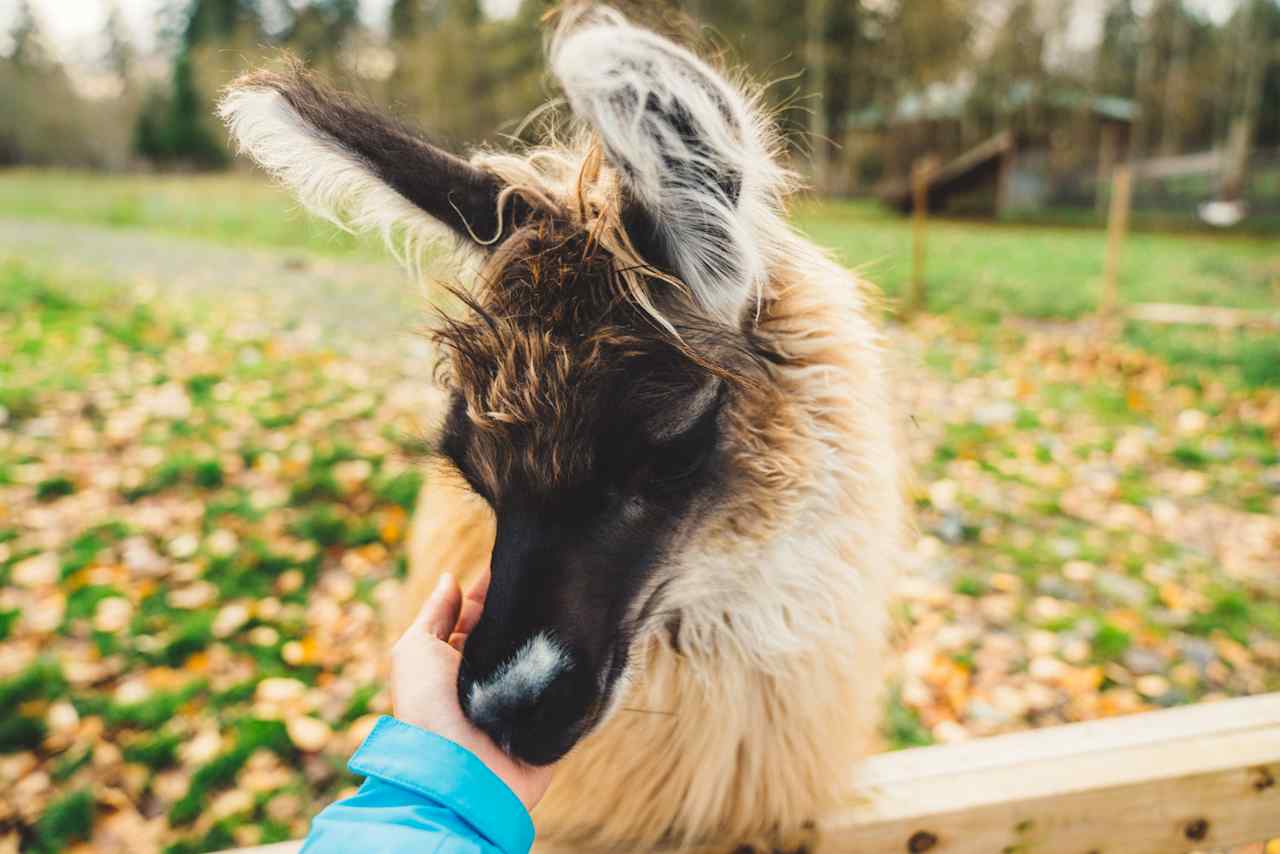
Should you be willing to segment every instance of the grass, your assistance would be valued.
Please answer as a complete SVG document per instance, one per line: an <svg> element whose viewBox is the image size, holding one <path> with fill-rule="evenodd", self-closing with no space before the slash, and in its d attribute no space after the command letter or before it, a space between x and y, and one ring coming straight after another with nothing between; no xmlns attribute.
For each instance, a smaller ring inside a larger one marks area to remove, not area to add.
<svg viewBox="0 0 1280 854"><path fill-rule="evenodd" d="M1096 309L1104 257L1105 233L1099 230L1026 225L995 225L983 222L936 220L929 225L926 276L929 310L988 325L1011 315L1038 318L1073 319ZM1280 254L1273 239L1200 234L1139 233L1131 235L1125 249L1120 299L1127 302L1175 302L1259 309L1276 308L1276 285L1280 278ZM796 209L796 224L892 297L904 294L911 275L911 229L909 220L887 215L876 206L865 202L804 203Z"/></svg>
<svg viewBox="0 0 1280 854"><path fill-rule="evenodd" d="M0 216L47 221L83 223L121 228L138 228L229 243L249 244L282 249L304 249L329 255L376 255L381 249L304 213L287 195L265 181L234 173L205 175L122 176L60 171L15 170L0 172Z"/></svg>
<svg viewBox="0 0 1280 854"><path fill-rule="evenodd" d="M376 241L356 238L301 211L285 192L256 176L238 173L214 175L112 176L51 171L0 171L0 216L148 230L226 243L375 260L386 256ZM980 327L998 324L1010 317L1056 320L1075 320L1097 309L1106 234L1099 228L935 219L930 225L927 268L927 309ZM1120 288L1123 302L1167 302L1275 310L1280 289L1280 254L1272 237L1146 232L1132 234L1125 248ZM795 224L855 268L893 300L902 297L910 279L911 223L867 201L803 202L794 208ZM1176 368L1219 368L1239 372L1251 386L1280 386L1280 337L1258 333L1226 333L1195 328L1166 328L1134 324L1125 329L1125 341L1166 358ZM30 400L0 387L0 404L15 418L30 417ZM256 413L267 427L287 426L298 414L266 408ZM144 340L145 316L126 321L116 333Z"/></svg>
<svg viewBox="0 0 1280 854"><path fill-rule="evenodd" d="M1052 321L1074 321L1098 309L1106 233L1097 229L938 220L929 224L926 269L927 310L955 318L976 327L992 327L1012 317ZM1134 233L1125 246L1119 287L1121 303L1166 302L1274 311L1280 306L1280 247L1275 238L1186 233ZM855 268L894 301L905 294L911 275L912 237L909 223L865 202L804 203L796 209L795 224ZM1124 341L1168 360L1178 376L1202 369L1238 372L1246 385L1280 387L1280 336L1261 332L1129 324L1124 328Z"/></svg>
<svg viewBox="0 0 1280 854"><path fill-rule="evenodd" d="M93 796L90 791L82 789L67 794L48 807L36 826L34 850L42 852L56 852L64 850L73 842L87 840L92 830L95 809Z"/></svg>

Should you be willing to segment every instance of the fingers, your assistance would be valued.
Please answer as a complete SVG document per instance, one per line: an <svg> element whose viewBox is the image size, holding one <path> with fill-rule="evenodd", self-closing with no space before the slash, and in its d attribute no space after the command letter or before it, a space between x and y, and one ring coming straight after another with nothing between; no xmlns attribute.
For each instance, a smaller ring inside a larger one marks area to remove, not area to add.
<svg viewBox="0 0 1280 854"><path fill-rule="evenodd" d="M443 641L447 641L457 625L462 602L461 592L454 577L448 573L444 573L440 578L435 588L424 604L414 624L415 629Z"/></svg>
<svg viewBox="0 0 1280 854"><path fill-rule="evenodd" d="M459 618L453 634L449 640L449 644L460 650L466 638L474 629L482 614L490 577L487 570L469 586L462 602Z"/></svg>
<svg viewBox="0 0 1280 854"><path fill-rule="evenodd" d="M481 604L467 598L462 603L458 622L453 630L459 633L468 634L472 632L479 621L483 608Z"/></svg>
<svg viewBox="0 0 1280 854"><path fill-rule="evenodd" d="M449 573L442 574L435 588L422 607L410 630L420 632L447 642L460 652L467 636L474 630L482 613L491 574L487 570L468 587L465 598L454 577Z"/></svg>
<svg viewBox="0 0 1280 854"><path fill-rule="evenodd" d="M491 572L487 567L468 587L465 598L469 601L476 602L482 609L486 599L491 577Z"/></svg>

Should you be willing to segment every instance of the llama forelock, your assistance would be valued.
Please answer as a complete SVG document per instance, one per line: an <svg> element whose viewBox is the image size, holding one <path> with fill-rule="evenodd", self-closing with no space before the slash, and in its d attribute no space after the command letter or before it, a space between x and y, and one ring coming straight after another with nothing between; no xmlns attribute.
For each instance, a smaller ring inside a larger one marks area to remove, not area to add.
<svg viewBox="0 0 1280 854"><path fill-rule="evenodd" d="M574 227L543 223L531 225L494 256L472 292L458 295L467 308L461 315L443 316L432 334L446 357L442 379L455 394L454 428L466 427L469 463L493 496L514 480L548 491L589 480L610 454L626 452L617 446L636 425L652 442L679 435L709 408L724 387L744 388L759 381L759 363L746 336L680 308L670 292L651 297L675 332L662 328L636 299L619 270L617 257Z"/></svg>

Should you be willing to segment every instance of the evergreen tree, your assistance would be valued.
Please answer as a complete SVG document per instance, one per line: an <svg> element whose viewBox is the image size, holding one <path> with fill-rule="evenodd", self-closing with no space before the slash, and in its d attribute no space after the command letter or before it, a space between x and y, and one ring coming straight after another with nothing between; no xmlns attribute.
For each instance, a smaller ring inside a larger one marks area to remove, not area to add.
<svg viewBox="0 0 1280 854"><path fill-rule="evenodd" d="M11 47L9 54L10 61L18 68L37 68L45 66L48 60L35 18L33 14L28 0L18 0L14 22L9 31Z"/></svg>
<svg viewBox="0 0 1280 854"><path fill-rule="evenodd" d="M226 41L243 29L260 35L262 28L260 11L256 0L194 0L190 8L183 37L183 46L189 49L205 43Z"/></svg>
<svg viewBox="0 0 1280 854"><path fill-rule="evenodd" d="M103 58L103 64L107 70L127 85L130 77L133 60L133 50L124 31L118 0L114 0L108 6L108 17L105 28L108 41Z"/></svg>
<svg viewBox="0 0 1280 854"><path fill-rule="evenodd" d="M196 85L189 51L184 50L179 52L174 65L172 97L169 111L168 144L174 158L189 161L202 166L215 166L223 164L227 160L225 152L208 127L209 107L204 101Z"/></svg>
<svg viewBox="0 0 1280 854"><path fill-rule="evenodd" d="M1104 12L1102 36L1095 56L1094 79L1094 88L1101 94L1129 97L1135 93L1137 85L1139 57L1142 44L1141 20L1133 9L1132 0L1110 0Z"/></svg>
<svg viewBox="0 0 1280 854"><path fill-rule="evenodd" d="M338 67L337 55L346 44L351 33L358 25L358 0L312 0L307 5L297 10L285 39L288 46L308 64L332 71Z"/></svg>
<svg viewBox="0 0 1280 854"><path fill-rule="evenodd" d="M440 25L447 5L443 0L394 0L389 13L389 34L393 42L403 42L426 34Z"/></svg>
<svg viewBox="0 0 1280 854"><path fill-rule="evenodd" d="M235 37L258 39L264 34L257 0L193 0L187 8L185 20L179 28L179 43L175 52L167 93L152 91L144 101L134 127L133 144L136 154L158 162L184 164L206 168L224 165L229 159L211 114L212 93L202 91L196 71L196 52L228 43Z"/></svg>

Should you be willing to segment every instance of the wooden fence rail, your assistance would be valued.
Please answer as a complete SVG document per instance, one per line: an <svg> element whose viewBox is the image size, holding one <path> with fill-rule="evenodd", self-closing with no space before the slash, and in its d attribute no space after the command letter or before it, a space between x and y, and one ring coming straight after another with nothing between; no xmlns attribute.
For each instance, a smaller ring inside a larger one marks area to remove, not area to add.
<svg viewBox="0 0 1280 854"><path fill-rule="evenodd" d="M861 801L819 822L812 854L877 854L891 852L951 854L1089 854L1158 854L1217 848L1280 837L1280 694L1270 694L981 739L953 745L914 749L874 756L856 772ZM297 843L241 851L257 854L293 854Z"/></svg>

